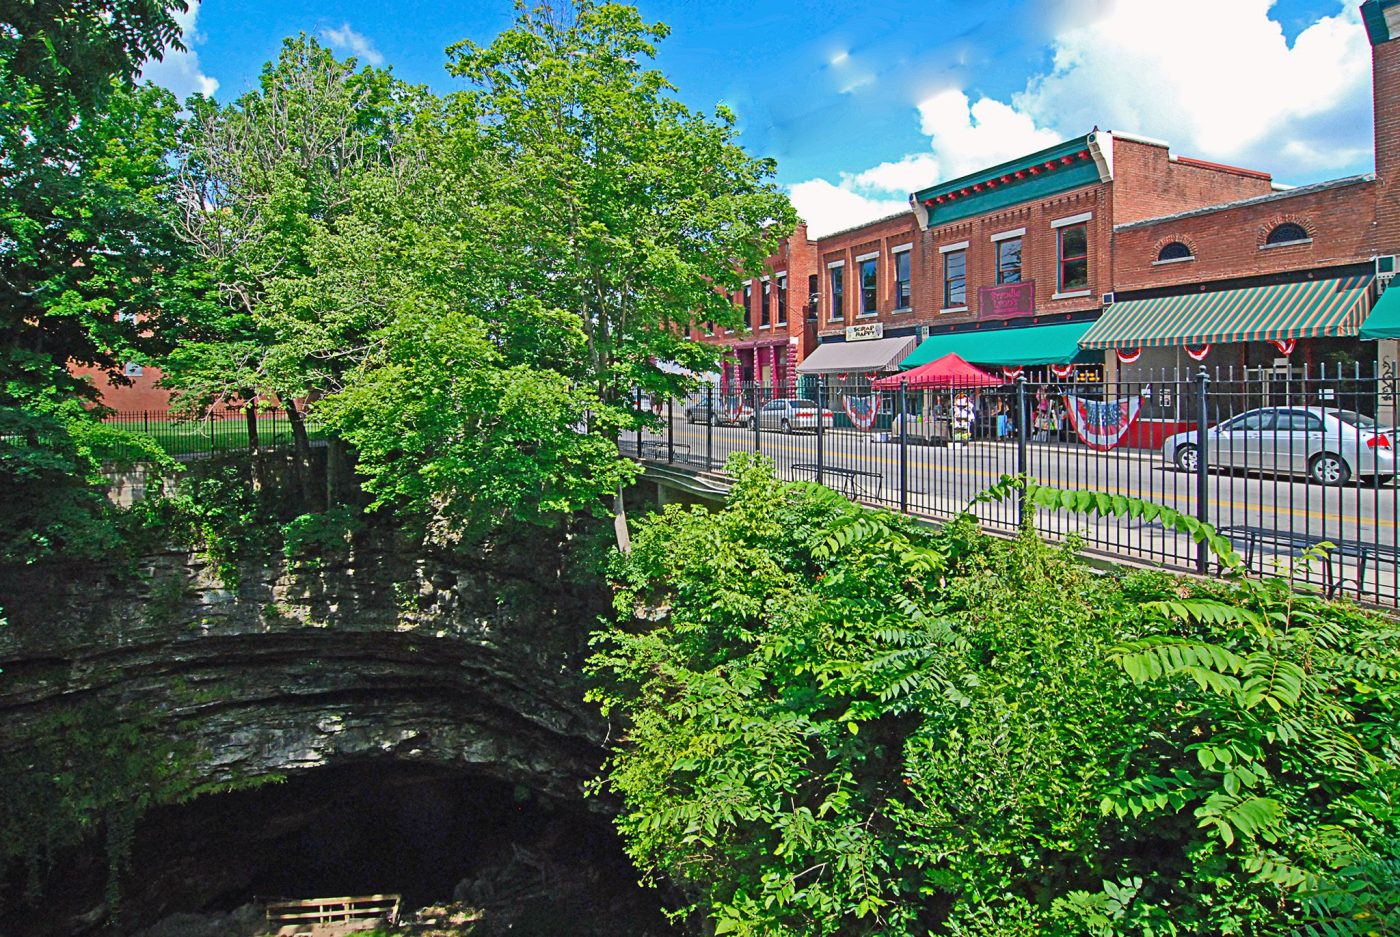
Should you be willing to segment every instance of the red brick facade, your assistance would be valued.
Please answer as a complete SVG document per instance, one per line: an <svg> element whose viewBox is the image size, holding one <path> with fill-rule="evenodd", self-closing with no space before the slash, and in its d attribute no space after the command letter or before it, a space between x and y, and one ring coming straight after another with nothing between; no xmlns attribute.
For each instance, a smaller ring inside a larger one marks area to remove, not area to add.
<svg viewBox="0 0 1400 937"><path fill-rule="evenodd" d="M1400 36L1381 43L1373 47L1373 90L1375 125L1375 147L1377 184L1375 188L1376 253L1400 254ZM1391 7L1387 15L1400 22L1400 7Z"/></svg>

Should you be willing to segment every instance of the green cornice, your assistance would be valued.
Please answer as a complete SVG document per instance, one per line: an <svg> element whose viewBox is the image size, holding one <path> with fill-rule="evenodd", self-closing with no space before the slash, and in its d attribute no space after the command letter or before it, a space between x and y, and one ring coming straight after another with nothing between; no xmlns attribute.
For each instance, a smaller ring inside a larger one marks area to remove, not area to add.
<svg viewBox="0 0 1400 937"><path fill-rule="evenodd" d="M1011 161L915 192L910 199L926 229L1104 181L1110 173L1101 166L1098 150L1100 135L1096 132L1072 139Z"/></svg>
<svg viewBox="0 0 1400 937"><path fill-rule="evenodd" d="M1400 20L1400 12L1389 12L1400 5L1400 0L1366 0L1361 7L1361 14L1370 42L1374 46L1400 37L1389 24Z"/></svg>

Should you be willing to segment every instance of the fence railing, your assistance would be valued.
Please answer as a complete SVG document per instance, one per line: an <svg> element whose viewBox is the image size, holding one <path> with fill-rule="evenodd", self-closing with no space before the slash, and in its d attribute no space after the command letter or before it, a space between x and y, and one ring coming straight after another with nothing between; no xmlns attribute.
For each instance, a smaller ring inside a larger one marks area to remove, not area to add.
<svg viewBox="0 0 1400 937"><path fill-rule="evenodd" d="M650 425L623 440L624 454L714 471L734 452L758 452L772 459L782 477L814 479L861 501L932 518L949 518L966 509L976 494L1006 475L1025 474L1054 487L1092 491L1164 505L1211 524L1232 541L1254 573L1279 572L1329 592L1389 606L1400 604L1397 586L1397 451L1396 376L1358 365L1142 372L1140 380L1111 382L1064 380L952 380L923 387L895 379L809 377L778 388L770 382L707 386L683 400L650 403ZM1089 516L1063 511L1041 511L1034 522L1049 537L1078 536L1093 551L1179 569L1210 571L1210 557L1191 537L1140 515ZM975 512L988 527L1011 531L1019 523L1016 503L977 504ZM1324 544L1328 559L1306 561L1303 553Z"/></svg>
<svg viewBox="0 0 1400 937"><path fill-rule="evenodd" d="M178 460L195 460L223 453L260 451L265 453L294 447L293 422L284 409L255 409L251 420L247 409L239 407L216 407L196 414L165 410L112 412L104 418L112 426L150 436L166 453ZM320 423L306 416L304 420L309 440L325 438ZM140 454L134 447L126 456L135 457Z"/></svg>

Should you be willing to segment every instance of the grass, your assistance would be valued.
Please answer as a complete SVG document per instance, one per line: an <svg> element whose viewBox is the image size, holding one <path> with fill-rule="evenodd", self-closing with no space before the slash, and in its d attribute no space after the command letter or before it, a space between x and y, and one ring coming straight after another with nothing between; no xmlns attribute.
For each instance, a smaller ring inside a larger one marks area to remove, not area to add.
<svg viewBox="0 0 1400 937"><path fill-rule="evenodd" d="M113 414L106 422L123 429L148 435L172 457L205 455L214 453L245 450L249 448L248 426L244 415L240 412L229 416L198 420L175 420L164 414ZM291 425L283 414L268 413L258 418L258 441L261 448L290 447L293 441ZM308 425L310 439L324 438L324 434L316 425Z"/></svg>

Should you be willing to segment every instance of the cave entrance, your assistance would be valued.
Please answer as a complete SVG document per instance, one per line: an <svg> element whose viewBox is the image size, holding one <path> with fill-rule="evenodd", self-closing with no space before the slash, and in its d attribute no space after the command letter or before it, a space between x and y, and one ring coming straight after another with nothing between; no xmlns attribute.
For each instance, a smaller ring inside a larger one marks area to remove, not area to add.
<svg viewBox="0 0 1400 937"><path fill-rule="evenodd" d="M151 936L190 933L194 923L171 915L196 913L214 918L257 901L393 893L402 895L406 917L415 909L457 903L475 917L463 934L561 935L671 935L657 891L641 888L609 820L576 804L547 800L525 789L460 770L387 761L314 769L254 789L204 796L184 805L155 809L138 825L124 887L122 930L128 933L155 925ZM89 875L97 895L101 894L100 876ZM72 927L48 933L81 933ZM69 886L85 876L68 877Z"/></svg>

